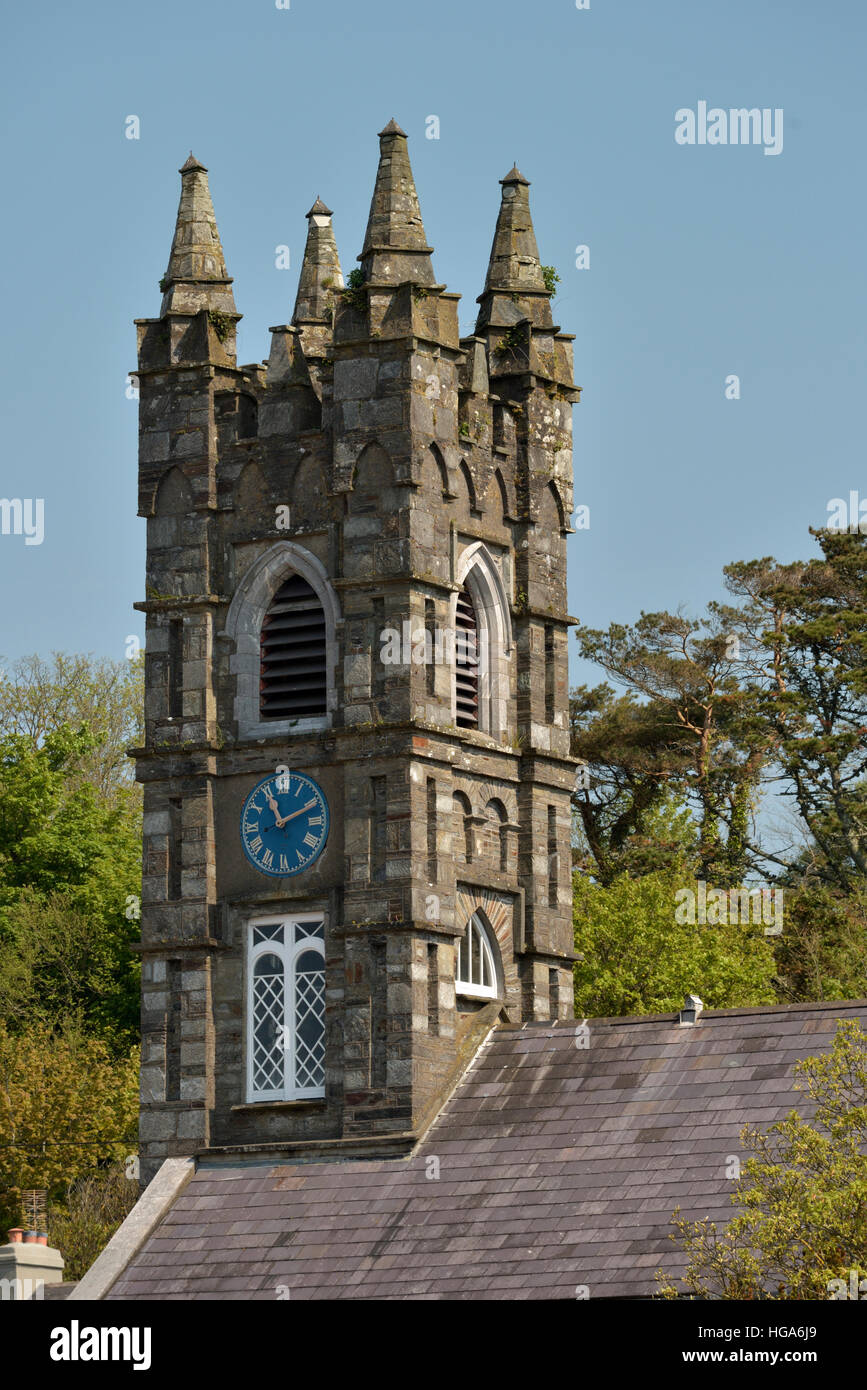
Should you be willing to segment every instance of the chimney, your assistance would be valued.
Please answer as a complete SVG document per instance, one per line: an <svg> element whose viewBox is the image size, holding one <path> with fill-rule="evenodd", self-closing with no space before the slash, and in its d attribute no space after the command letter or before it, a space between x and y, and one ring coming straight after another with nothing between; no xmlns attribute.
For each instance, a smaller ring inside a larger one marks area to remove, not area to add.
<svg viewBox="0 0 867 1390"><path fill-rule="evenodd" d="M697 995L693 994L688 994L685 999L684 1005L679 1014L679 1024L682 1026L690 1026L696 1024L704 1007L703 1003Z"/></svg>
<svg viewBox="0 0 867 1390"><path fill-rule="evenodd" d="M20 1227L9 1230L10 1242L0 1246L0 1299L16 1301L42 1300L45 1296L45 1285L62 1284L64 1263L59 1251L41 1242L42 1231L27 1231L22 1242L20 1238Z"/></svg>

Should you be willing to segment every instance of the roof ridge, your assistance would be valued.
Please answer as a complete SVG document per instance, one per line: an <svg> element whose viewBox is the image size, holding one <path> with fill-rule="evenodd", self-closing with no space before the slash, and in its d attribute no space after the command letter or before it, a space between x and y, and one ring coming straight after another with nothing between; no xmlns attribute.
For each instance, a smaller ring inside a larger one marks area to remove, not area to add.
<svg viewBox="0 0 867 1390"><path fill-rule="evenodd" d="M535 1020L518 1023L495 1024L494 1033L499 1034L524 1031L544 1034L545 1030L567 1032L570 1028L579 1026L582 1022L597 1027L601 1025L637 1025L679 1020L679 1011L654 1014L588 1017L583 1020L576 1019L562 1020ZM867 1009L867 998L836 1001L805 1001L788 1004L733 1006L717 1009L705 1008L701 1015L702 1022L709 1017L794 1014L804 1012Z"/></svg>

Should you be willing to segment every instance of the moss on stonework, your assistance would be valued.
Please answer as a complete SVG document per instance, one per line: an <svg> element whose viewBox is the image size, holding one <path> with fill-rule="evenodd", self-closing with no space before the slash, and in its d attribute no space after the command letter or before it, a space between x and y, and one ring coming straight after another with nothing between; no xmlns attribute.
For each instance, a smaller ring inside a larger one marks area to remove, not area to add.
<svg viewBox="0 0 867 1390"><path fill-rule="evenodd" d="M149 600L163 602L182 602L186 596L176 594L166 593L162 593L153 586L146 585L146 598Z"/></svg>
<svg viewBox="0 0 867 1390"><path fill-rule="evenodd" d="M216 310L210 310L208 313L208 319L218 339L221 344L225 342L231 333L233 325L233 321L232 316L222 311Z"/></svg>

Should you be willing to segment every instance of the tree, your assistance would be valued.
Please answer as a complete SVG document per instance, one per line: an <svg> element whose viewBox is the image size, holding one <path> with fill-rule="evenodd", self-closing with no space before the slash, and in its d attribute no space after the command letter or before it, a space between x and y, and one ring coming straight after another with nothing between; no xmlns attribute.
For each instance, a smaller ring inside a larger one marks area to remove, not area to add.
<svg viewBox="0 0 867 1390"><path fill-rule="evenodd" d="M699 819L699 876L711 882L730 885L741 881L746 865L746 836L751 806L765 758L767 738L747 703L738 679L736 651L718 616L712 612L701 621L666 612L643 613L632 627L613 623L606 631L577 628L582 657L597 662L607 674L625 686L633 707L603 707L596 723L604 737L612 723L626 724L631 734L654 732L649 744L660 765L657 775L667 766L669 778L676 777L678 788L693 798ZM638 753L646 759L647 751L630 740L620 746L629 768L648 778ZM579 757L583 746L591 750L595 727L583 729L575 744ZM608 753L608 766L617 767L617 760Z"/></svg>
<svg viewBox="0 0 867 1390"><path fill-rule="evenodd" d="M770 557L725 568L727 586L740 605L710 605L717 621L739 639L747 695L756 724L764 728L764 743L784 785L784 794L793 798L816 847L810 871L843 893L858 891L867 873L867 567L867 534L812 530L823 552L823 558L781 567Z"/></svg>
<svg viewBox="0 0 867 1390"><path fill-rule="evenodd" d="M138 809L132 801L105 802L78 771L94 745L91 734L61 726L34 745L29 736L17 734L0 741L0 1017L15 1029L38 1017L59 1023L74 1015L88 1030L99 1031L123 1052L137 1034L138 964L128 948L137 933L135 910L128 916L140 893L140 823Z"/></svg>
<svg viewBox="0 0 867 1390"><path fill-rule="evenodd" d="M72 1028L60 1035L44 1022L31 1023L25 1031L13 1034L0 1021L0 1187L7 1216L18 1214L14 1209L22 1188L45 1188L51 1194L65 1193L68 1183L108 1160L120 1161L135 1150L138 1103L137 1084L138 1059L134 1049L122 1058L113 1057L106 1043Z"/></svg>
<svg viewBox="0 0 867 1390"><path fill-rule="evenodd" d="M777 969L776 986L780 999L786 1002L867 998L867 886L856 892L843 895L827 884L813 880L785 887L784 932L775 942Z"/></svg>
<svg viewBox="0 0 867 1390"><path fill-rule="evenodd" d="M91 736L91 744L81 749L76 774L92 786L98 798L110 805L139 795L127 749L143 741L143 654L130 661L111 661L80 654L72 655L54 652L49 660L33 655L21 659L7 670L0 672L0 739L16 736L26 739L34 750L42 746L47 736L63 728L85 728Z"/></svg>
<svg viewBox="0 0 867 1390"><path fill-rule="evenodd" d="M668 716L651 702L639 703L631 693L618 698L609 685L576 687L570 694L571 752L587 766L589 784L575 791L573 802L580 824L577 865L605 885L622 872L641 874L662 868L695 851L694 825L683 801L690 752L678 730L673 736Z"/></svg>
<svg viewBox="0 0 867 1390"><path fill-rule="evenodd" d="M770 939L764 937L761 924L690 925L676 921L676 892L684 886L684 878L676 868L635 878L624 873L607 886L598 885L579 873L574 874L573 914L576 951L583 957L574 967L576 1013L592 1017L678 1011L687 992L699 992L706 1007L719 1008L774 1002L775 963Z"/></svg>
<svg viewBox="0 0 867 1390"><path fill-rule="evenodd" d="M62 1205L53 1203L48 1210L49 1242L62 1253L65 1262L64 1281L78 1281L83 1277L131 1209L139 1194L136 1163L128 1161L122 1163L113 1163L78 1177L68 1184Z"/></svg>
<svg viewBox="0 0 867 1390"><path fill-rule="evenodd" d="M794 1068L795 1086L816 1109L810 1121L796 1110L766 1131L747 1126L740 1139L750 1154L730 1200L740 1211L721 1231L708 1219L691 1223L674 1214L675 1240L687 1258L681 1288L661 1270L657 1276L662 1297L733 1299L823 1299L845 1297L849 1289L867 1277L867 1035L855 1021L841 1020L830 1052L798 1062Z"/></svg>

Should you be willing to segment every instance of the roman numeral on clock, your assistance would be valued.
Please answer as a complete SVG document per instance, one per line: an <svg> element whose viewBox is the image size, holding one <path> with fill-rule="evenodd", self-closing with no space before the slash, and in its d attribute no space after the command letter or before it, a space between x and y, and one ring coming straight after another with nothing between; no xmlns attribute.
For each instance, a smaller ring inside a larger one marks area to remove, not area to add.
<svg viewBox="0 0 867 1390"><path fill-rule="evenodd" d="M323 818L320 814L319 816L312 817L312 816L308 818L308 826L321 826L323 822Z"/></svg>
<svg viewBox="0 0 867 1390"><path fill-rule="evenodd" d="M279 860L279 867L281 871L288 872L289 868L289 863L286 855L281 853Z"/></svg>
<svg viewBox="0 0 867 1390"><path fill-rule="evenodd" d="M263 843L261 837L257 835L250 843L249 849L254 853L258 853L259 849L261 849Z"/></svg>
<svg viewBox="0 0 867 1390"><path fill-rule="evenodd" d="M270 868L273 863L274 855L270 849L265 851L265 852L262 858L263 867Z"/></svg>
<svg viewBox="0 0 867 1390"><path fill-rule="evenodd" d="M307 845L311 848L315 847L317 843L317 837L309 833L304 837L303 843Z"/></svg>

